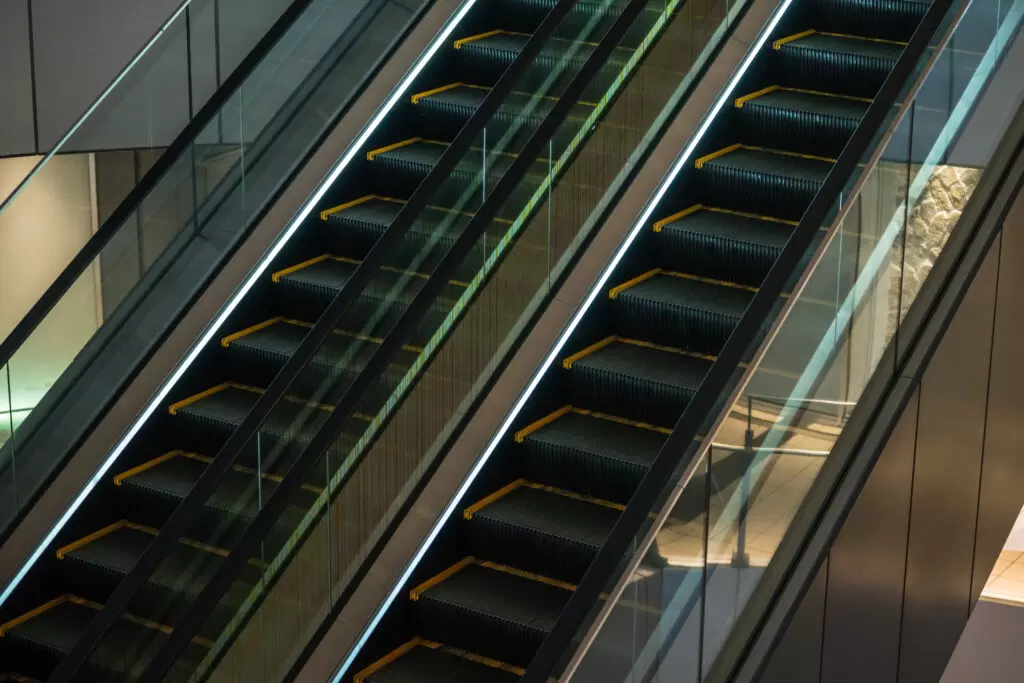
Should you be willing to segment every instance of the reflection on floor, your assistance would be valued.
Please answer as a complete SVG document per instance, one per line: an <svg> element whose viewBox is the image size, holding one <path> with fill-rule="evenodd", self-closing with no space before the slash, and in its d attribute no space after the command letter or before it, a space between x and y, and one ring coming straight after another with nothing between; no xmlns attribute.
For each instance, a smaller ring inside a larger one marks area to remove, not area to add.
<svg viewBox="0 0 1024 683"><path fill-rule="evenodd" d="M1024 605L1024 551L1012 550L1004 550L1000 554L984 588L982 594L984 598Z"/></svg>

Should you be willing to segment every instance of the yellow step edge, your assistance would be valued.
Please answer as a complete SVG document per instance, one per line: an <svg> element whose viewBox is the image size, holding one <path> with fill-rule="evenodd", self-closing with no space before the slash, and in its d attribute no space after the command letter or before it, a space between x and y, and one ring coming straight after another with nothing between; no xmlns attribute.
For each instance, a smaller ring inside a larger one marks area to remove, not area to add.
<svg viewBox="0 0 1024 683"><path fill-rule="evenodd" d="M420 137L414 137L382 147L370 151L366 153L366 158L368 161L372 161L379 155L422 141Z"/></svg>
<svg viewBox="0 0 1024 683"><path fill-rule="evenodd" d="M672 277L700 282L713 285L743 290L756 293L758 289L757 287L749 286L722 280L693 275L686 273L675 271L662 270L661 274Z"/></svg>
<svg viewBox="0 0 1024 683"><path fill-rule="evenodd" d="M619 338L617 341L621 343L648 348L655 350L672 353L702 360L713 362L718 359L716 356L688 351L680 348L657 344L641 340L626 338Z"/></svg>
<svg viewBox="0 0 1024 683"><path fill-rule="evenodd" d="M62 561L67 555L93 542L109 535L126 526L126 520L120 520L87 535L60 548L56 552L56 557Z"/></svg>
<svg viewBox="0 0 1024 683"><path fill-rule="evenodd" d="M473 515L480 510L515 490L526 484L528 480L520 478L490 494L464 509L463 515L464 519L468 520L472 519Z"/></svg>
<svg viewBox="0 0 1024 683"><path fill-rule="evenodd" d="M474 557L466 557L455 564L417 586L410 591L410 600L417 601L422 593L452 576L473 562Z"/></svg>
<svg viewBox="0 0 1024 683"><path fill-rule="evenodd" d="M176 415L179 410L218 393L233 387L234 382L225 382L215 386L179 401L171 404L168 409L170 415Z"/></svg>
<svg viewBox="0 0 1024 683"><path fill-rule="evenodd" d="M376 200L394 203L406 203L402 200L375 194L371 194L327 209L320 212L320 219L325 220L331 215L362 204L372 200Z"/></svg>
<svg viewBox="0 0 1024 683"><path fill-rule="evenodd" d="M744 104L752 100L774 91L781 89L781 86L777 85L772 85L736 99L734 103L736 108L743 108Z"/></svg>
<svg viewBox="0 0 1024 683"><path fill-rule="evenodd" d="M702 207L707 211L755 219L770 222L788 225L794 227L798 225L798 221L787 220L765 215L720 208L714 207Z"/></svg>
<svg viewBox="0 0 1024 683"><path fill-rule="evenodd" d="M708 162L730 153L743 147L740 143L735 143L712 153L701 157L695 160L695 168L700 169Z"/></svg>
<svg viewBox="0 0 1024 683"><path fill-rule="evenodd" d="M516 443L522 443L533 433L571 412L577 414L622 424L629 426L670 435L672 429L613 415L581 408L570 405L566 405L550 414L532 423L515 434L514 439Z"/></svg>
<svg viewBox="0 0 1024 683"><path fill-rule="evenodd" d="M120 473L114 477L113 482L116 486L121 486L125 480L130 478L175 457L184 453L182 450L172 450L130 469Z"/></svg>
<svg viewBox="0 0 1024 683"><path fill-rule="evenodd" d="M821 35L851 39L899 46L904 47L908 44L906 42L855 35L831 32L827 32L815 31L815 33Z"/></svg>
<svg viewBox="0 0 1024 683"><path fill-rule="evenodd" d="M337 329L333 331L333 334L347 337L363 341L379 344L383 343L383 338ZM314 324L295 319L283 318L282 322L289 324L308 328L312 328ZM422 353L424 349L421 347L410 345L402 345L403 350L419 353Z"/></svg>
<svg viewBox="0 0 1024 683"><path fill-rule="evenodd" d="M471 661L493 668L503 670L521 676L525 674L525 669L488 657L437 642L416 637L392 651L383 657L354 675L352 683L363 683L368 678L399 659L417 647L423 647L435 650L439 650L457 657Z"/></svg>
<svg viewBox="0 0 1024 683"><path fill-rule="evenodd" d="M682 218L697 212L705 207L701 204L695 204L695 205L671 215L654 223L653 230L655 232L661 232L665 226Z"/></svg>
<svg viewBox="0 0 1024 683"><path fill-rule="evenodd" d="M456 82L450 84L417 93L411 96L411 103L415 105L420 103L422 99L456 88L465 86L466 84L462 82Z"/></svg>
<svg viewBox="0 0 1024 683"><path fill-rule="evenodd" d="M810 29L774 41L772 45L774 50L779 50L784 45L790 42L792 42L816 33L816 30Z"/></svg>
<svg viewBox="0 0 1024 683"><path fill-rule="evenodd" d="M620 512L624 510L626 506L607 500L573 492L568 490L532 482L525 482L524 486L556 495L613 509Z"/></svg>
<svg viewBox="0 0 1024 683"><path fill-rule="evenodd" d="M47 602L1 625L0 626L0 637L4 636L12 629L70 600L71 595L65 594Z"/></svg>
<svg viewBox="0 0 1024 683"><path fill-rule="evenodd" d="M419 646L423 646L426 641L417 637L398 647L368 666L356 673L353 677L353 683L364 683L365 679L381 670L399 659L410 651Z"/></svg>
<svg viewBox="0 0 1024 683"><path fill-rule="evenodd" d="M807 89L787 87L782 87L781 90L788 92L794 92L819 96L856 101L866 103L872 103L874 99L834 93L822 91Z"/></svg>
<svg viewBox="0 0 1024 683"><path fill-rule="evenodd" d="M335 256L331 254L323 254L278 271L272 274L271 278L273 282L278 283L283 277L308 267L327 260L333 260L358 265L361 261L349 258Z"/></svg>
<svg viewBox="0 0 1024 683"><path fill-rule="evenodd" d="M454 41L454 48L458 50L468 43L499 35L528 36L532 34L509 31L498 29L474 35Z"/></svg>
<svg viewBox="0 0 1024 683"><path fill-rule="evenodd" d="M578 587L574 584L516 568L511 566L475 558L470 558L473 564L489 569L555 587L569 591L573 591Z"/></svg>
<svg viewBox="0 0 1024 683"><path fill-rule="evenodd" d="M281 322L284 320L283 316L278 316L257 324L256 324L234 333L226 336L221 339L221 347L228 348L231 343L248 335Z"/></svg>
<svg viewBox="0 0 1024 683"><path fill-rule="evenodd" d="M514 443L522 443L531 434L550 424L573 410L572 405L566 405L553 412L548 415L537 420L515 433L514 438Z"/></svg>
<svg viewBox="0 0 1024 683"><path fill-rule="evenodd" d="M571 369L572 365L577 361L596 352L613 343L619 339L616 335L612 335L585 348L562 360L563 369Z"/></svg>
<svg viewBox="0 0 1024 683"><path fill-rule="evenodd" d="M609 299L615 300L622 292L655 276L661 272L661 268L656 268L635 277L609 290Z"/></svg>

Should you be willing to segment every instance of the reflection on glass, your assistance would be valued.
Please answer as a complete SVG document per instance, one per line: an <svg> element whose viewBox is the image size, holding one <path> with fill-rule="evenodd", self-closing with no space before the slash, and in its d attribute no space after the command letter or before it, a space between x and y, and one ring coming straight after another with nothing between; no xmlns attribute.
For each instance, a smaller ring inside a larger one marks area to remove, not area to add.
<svg viewBox="0 0 1024 683"><path fill-rule="evenodd" d="M1001 55L1016 32L1024 7L1019 1L996 19L988 9L972 4L941 51L916 96L908 103L874 166L869 163L872 150L830 213L826 236L798 288L781 302L782 316L745 375L740 392L705 443L696 473L687 479L679 472L680 500L704 490L704 542L696 539L700 529L683 515L663 513L638 543L633 572L624 591L601 616L616 614L635 594L628 589L654 553L673 567L684 568L696 559L702 571L700 580L678 585L662 604L690 605L686 610L661 612L655 633L683 633L691 622L701 651L694 661L693 643L671 639L653 659L643 650L633 650L628 674L592 677L618 643L652 641L650 625L636 619L623 628L608 618L593 628L574 670L575 680L644 681L654 672L678 681L698 681L708 672L727 634L763 575L872 375L893 372L892 354L886 352L977 185L1006 123L980 131L972 125L971 112L977 110ZM1014 81L1015 92L993 94L1019 101L1024 90ZM962 142L965 129L974 135L969 143Z"/></svg>

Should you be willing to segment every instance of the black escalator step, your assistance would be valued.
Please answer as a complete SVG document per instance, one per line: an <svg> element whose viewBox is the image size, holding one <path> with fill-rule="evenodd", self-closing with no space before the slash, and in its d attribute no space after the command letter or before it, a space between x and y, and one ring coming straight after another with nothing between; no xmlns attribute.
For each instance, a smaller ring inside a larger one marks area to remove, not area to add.
<svg viewBox="0 0 1024 683"><path fill-rule="evenodd" d="M420 138L410 138L367 152L367 159L393 172L401 172L416 176L426 176L441 158L448 146L447 142ZM464 175L468 179L477 167L465 160L452 173Z"/></svg>
<svg viewBox="0 0 1024 683"><path fill-rule="evenodd" d="M366 365L383 340L338 330L325 341L303 372L291 386L289 391L322 396L324 401L338 398ZM258 380L269 382L298 349L312 325L306 322L279 317L264 322L223 338L222 345L232 351L242 352L238 372L258 373ZM385 400L423 349L408 346L400 350L396 359L365 394L363 405L379 405ZM262 367L257 369L257 360Z"/></svg>
<svg viewBox="0 0 1024 683"><path fill-rule="evenodd" d="M470 521L468 527L474 555L506 564L514 563L518 567L546 576L571 582L579 581L606 540L622 510L621 505L520 479L466 508L463 516Z"/></svg>
<svg viewBox="0 0 1024 683"><path fill-rule="evenodd" d="M695 163L703 192L711 204L755 212L771 206L772 215L797 221L801 217L834 164L834 159L738 144L734 144L699 158Z"/></svg>
<svg viewBox="0 0 1024 683"><path fill-rule="evenodd" d="M185 499L212 459L198 454L177 450L162 455L116 476L114 480L115 485L142 494L163 498L176 505ZM206 506L230 517L241 517L247 520L255 517L259 509L259 500L252 495L256 486L256 471L243 465L234 465L226 473L215 491L206 502ZM312 482L303 486L291 502L299 511L312 506L321 491L322 482ZM271 495L282 477L264 472L260 477L259 489L263 496Z"/></svg>
<svg viewBox="0 0 1024 683"><path fill-rule="evenodd" d="M654 461L670 430L638 426L609 415L597 414L571 406L566 406L516 432L516 458L523 463L524 470L530 478L583 494L623 504L627 502Z"/></svg>
<svg viewBox="0 0 1024 683"><path fill-rule="evenodd" d="M18 673L0 673L0 683L43 683L41 680L22 675Z"/></svg>
<svg viewBox="0 0 1024 683"><path fill-rule="evenodd" d="M88 579L74 589L81 594L91 588L109 593L130 572L159 530L153 527L122 520L86 536L58 550L56 556L80 570L76 574L88 574ZM133 600L133 610L141 616L157 616L156 611L168 607L170 597L179 606L197 597L199 592L220 566L228 551L202 542L183 538L164 555L158 567L151 575L144 590ZM260 578L261 572L255 564L249 563L244 567L242 575L217 602L219 620L207 620L208 629L202 635L217 638L217 625L230 619Z"/></svg>
<svg viewBox="0 0 1024 683"><path fill-rule="evenodd" d="M787 88L775 85L739 98L735 102L745 141L753 144L836 157L844 147L870 105L871 100L815 91Z"/></svg>
<svg viewBox="0 0 1024 683"><path fill-rule="evenodd" d="M412 96L412 102L427 110L459 119L468 119L477 109L490 91L488 87L473 85L459 82L444 86ZM525 92L512 92L506 98L496 115L496 120L519 121L529 111L534 118L543 119L549 114L554 105L558 101L557 97L537 97ZM578 102L569 112L568 119L586 119L593 111L596 103L586 102Z"/></svg>
<svg viewBox="0 0 1024 683"><path fill-rule="evenodd" d="M394 221L405 204L404 200L376 195L369 195L359 199L322 211L321 220L356 232L370 244L384 234ZM447 250L464 231L474 214L468 211L460 211L429 205L422 212L404 238L408 259L396 258L395 262L404 263L421 254L427 245L436 243L436 248ZM489 240L502 237L511 224L511 220L500 218L494 220L486 231Z"/></svg>
<svg viewBox="0 0 1024 683"><path fill-rule="evenodd" d="M655 223L654 251L663 267L750 286L759 286L776 260L791 235L796 222L696 205Z"/></svg>
<svg viewBox="0 0 1024 683"><path fill-rule="evenodd" d="M664 344L675 343L690 351L717 354L730 335L749 304L756 289L722 281L705 279L675 272L655 269L611 289L608 296L615 301L616 326L620 333Z"/></svg>
<svg viewBox="0 0 1024 683"><path fill-rule="evenodd" d="M415 638L355 675L352 683L512 683L519 680L526 670L496 660L444 645L438 642Z"/></svg>
<svg viewBox="0 0 1024 683"><path fill-rule="evenodd" d="M814 24L819 30L849 33L871 37L903 41L908 41L931 4L931 0L815 0L814 5L816 10Z"/></svg>
<svg viewBox="0 0 1024 683"><path fill-rule="evenodd" d="M0 627L0 634L11 643L29 649L51 661L54 665L69 653L103 605L68 593L53 600ZM129 614L122 614L90 656L86 670L88 674L100 676L102 680L108 680L111 675L119 677L127 673L124 648L127 644L138 645L154 641L158 643L166 639L170 629L166 626ZM182 674L194 671L211 644L198 638L189 643L168 680L185 680ZM148 658L127 658L136 676L148 663Z"/></svg>
<svg viewBox="0 0 1024 683"><path fill-rule="evenodd" d="M900 42L808 30L777 40L772 44L778 55L779 73L785 76L785 85L803 87L856 96L873 97L896 62L905 45Z"/></svg>
<svg viewBox="0 0 1024 683"><path fill-rule="evenodd" d="M673 425L699 386L713 359L635 340L611 336L564 359L563 366L568 371L571 400L576 405L658 426Z"/></svg>
<svg viewBox="0 0 1024 683"><path fill-rule="evenodd" d="M386 334L412 301L427 276L397 269L381 268L342 317L340 328L364 334ZM359 261L328 255L324 255L274 273L272 277L274 282L308 295L313 295L319 301L319 310L313 302L303 302L311 309L296 317L319 316L323 309L343 288L358 267ZM465 291L466 283L452 280L442 293L431 302L431 307L419 326L420 332L411 343L422 346L441 324L458 299ZM301 310L301 298L289 294L282 305L292 305ZM367 330L370 320L376 320L376 325Z"/></svg>
<svg viewBox="0 0 1024 683"><path fill-rule="evenodd" d="M527 572L473 558L466 559L410 591L416 606L422 633L425 637L518 666L526 666L552 627L571 595L574 586Z"/></svg>

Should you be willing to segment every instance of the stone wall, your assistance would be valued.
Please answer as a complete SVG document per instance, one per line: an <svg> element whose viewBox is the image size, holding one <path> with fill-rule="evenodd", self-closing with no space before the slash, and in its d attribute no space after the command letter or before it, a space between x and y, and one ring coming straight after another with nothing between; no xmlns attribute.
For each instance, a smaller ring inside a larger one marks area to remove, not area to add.
<svg viewBox="0 0 1024 683"><path fill-rule="evenodd" d="M889 321L891 330L901 320L918 293L981 177L980 169L942 165L934 168L925 188L909 215L906 232L903 238L903 249L894 249L890 267L892 278L889 289Z"/></svg>

